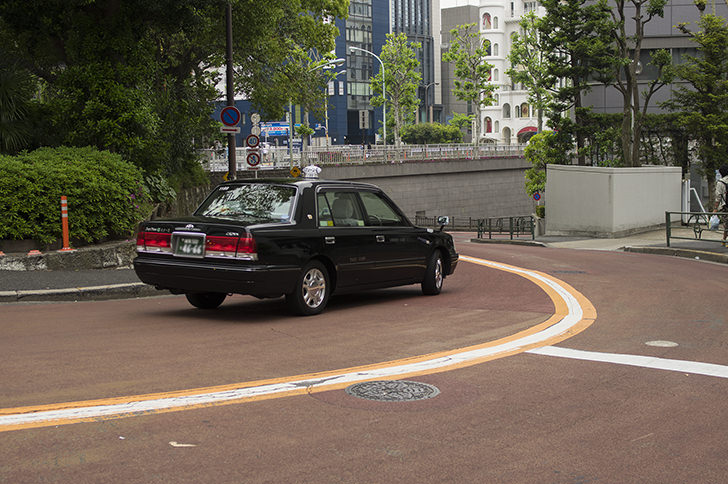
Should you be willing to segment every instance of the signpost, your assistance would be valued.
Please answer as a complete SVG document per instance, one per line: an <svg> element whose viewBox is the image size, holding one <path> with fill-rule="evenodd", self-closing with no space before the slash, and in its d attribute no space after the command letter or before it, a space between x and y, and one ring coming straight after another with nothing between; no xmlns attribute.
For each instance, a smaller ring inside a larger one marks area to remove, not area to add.
<svg viewBox="0 0 728 484"><path fill-rule="evenodd" d="M246 145L249 150L247 157L247 162L250 170L257 170L261 161L261 158L259 150L260 144L260 138L255 134L250 134L246 139ZM257 172L256 175L257 178Z"/></svg>

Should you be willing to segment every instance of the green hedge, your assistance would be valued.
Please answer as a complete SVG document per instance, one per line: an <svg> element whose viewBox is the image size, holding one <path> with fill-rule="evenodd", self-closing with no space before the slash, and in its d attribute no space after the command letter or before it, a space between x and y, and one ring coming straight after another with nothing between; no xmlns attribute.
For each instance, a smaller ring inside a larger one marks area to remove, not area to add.
<svg viewBox="0 0 728 484"><path fill-rule="evenodd" d="M68 198L69 230L72 240L94 243L101 240L132 236L136 226L149 212L151 208L141 171L131 163L125 161L118 155L90 148L43 148L16 156L0 156L0 239L33 239L46 245L62 238L60 199L63 194Z"/></svg>

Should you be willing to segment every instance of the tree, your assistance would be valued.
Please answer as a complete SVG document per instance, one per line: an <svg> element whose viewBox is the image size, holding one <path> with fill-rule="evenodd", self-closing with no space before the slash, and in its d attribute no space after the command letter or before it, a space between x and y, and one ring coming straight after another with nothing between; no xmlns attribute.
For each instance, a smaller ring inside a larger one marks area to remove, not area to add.
<svg viewBox="0 0 728 484"><path fill-rule="evenodd" d="M484 61L487 55L488 41L481 43L479 31L476 23L458 26L450 31L451 39L449 50L443 54L443 60L454 63L456 76L453 92L458 99L468 103L473 107L475 118L473 137L475 145L479 144L481 131L482 117L482 108L493 104L493 93L496 89L495 85L491 84L491 70L494 66Z"/></svg>
<svg viewBox="0 0 728 484"><path fill-rule="evenodd" d="M119 153L149 171L162 170L168 175L196 166L195 151L204 140L217 135L217 123L210 117L216 97L217 68L223 65L225 56L225 2L218 0L69 0L62 2L28 2L24 0L4 0L0 5L0 42L16 44L24 67L47 84L48 103L54 113L54 126L64 144L89 145ZM284 108L296 92L296 56L303 52L332 50L338 32L334 24L322 19L347 16L347 2L343 0L292 0L260 3L252 9L248 1L230 0L233 8L233 35L236 70L235 91L244 93L257 109L271 117L282 117Z"/></svg>
<svg viewBox="0 0 728 484"><path fill-rule="evenodd" d="M512 38L511 50L508 57L512 67L506 71L513 82L522 83L529 91L528 101L537 111L537 131L541 132L543 128L543 112L552 99L555 80L549 71L545 48L542 42L538 25L539 21L534 12L530 10L519 22L521 34L515 33Z"/></svg>
<svg viewBox="0 0 728 484"><path fill-rule="evenodd" d="M381 57L384 68L384 80L386 93L382 92L382 79L383 73L381 69L376 75L370 79L370 84L375 95L370 101L372 106L378 107L385 103L389 108L388 113L392 118L395 144L398 148L401 143L401 132L408 121L410 123L419 104L417 90L422 78L417 70L419 63L413 49L421 49L421 44L416 42L408 43L406 33L399 34L387 34L387 41L382 50ZM386 94L386 100L382 95Z"/></svg>
<svg viewBox="0 0 728 484"><path fill-rule="evenodd" d="M27 116L31 100L33 83L28 73L14 66L0 66L0 154L14 154L27 146L30 136Z"/></svg>
<svg viewBox="0 0 728 484"><path fill-rule="evenodd" d="M678 112L678 122L697 143L703 175L707 177L710 195L710 207L714 204L715 181L715 172L728 158L728 26L724 18L711 14L705 14L699 21L699 31L691 32L684 23L679 25L680 30L689 35L697 45L699 56L688 56L686 62L676 66L676 75L686 81L691 87L677 86L670 101L663 104L667 107Z"/></svg>
<svg viewBox="0 0 728 484"><path fill-rule="evenodd" d="M548 70L552 75L553 85L557 87L552 101L549 105L549 125L559 133L560 145L569 137L575 137L579 165L585 165L585 158L583 151L585 134L580 128L583 124L584 109L582 101L582 94L590 89L589 83L596 79L606 79L612 74L614 58L612 31L614 27L610 15L610 9L605 0L590 2L586 0L542 0L541 4L546 9L546 13L538 23L539 37L547 58ZM564 115L573 110L573 119Z"/></svg>
<svg viewBox="0 0 728 484"><path fill-rule="evenodd" d="M662 17L667 0L616 0L616 8L610 12L617 27L612 31L617 49L615 87L623 96L623 113L621 135L623 160L626 166L640 166L640 146L642 121L652 95L661 87L672 82L671 55L666 49L655 52L651 58L651 63L657 67L659 73L654 80L650 82L645 93L640 93L637 77L642 69L641 59L642 43L644 37L645 25L657 16ZM634 21L634 34L628 36L626 28L628 18ZM644 107L640 110L640 95L644 95Z"/></svg>

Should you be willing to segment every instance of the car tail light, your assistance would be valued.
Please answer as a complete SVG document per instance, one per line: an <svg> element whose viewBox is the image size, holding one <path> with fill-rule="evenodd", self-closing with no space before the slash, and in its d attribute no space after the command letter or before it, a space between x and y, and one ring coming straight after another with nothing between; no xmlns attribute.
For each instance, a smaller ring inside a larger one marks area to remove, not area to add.
<svg viewBox="0 0 728 484"><path fill-rule="evenodd" d="M167 233L147 232L139 232L137 236L137 252L161 252L170 253L172 252L171 243L171 234Z"/></svg>
<svg viewBox="0 0 728 484"><path fill-rule="evenodd" d="M257 246L255 240L252 236L241 236L238 241L237 246L237 257L252 260L257 260Z"/></svg>
<svg viewBox="0 0 728 484"><path fill-rule="evenodd" d="M226 257L250 260L257 260L256 245L252 237L207 236L205 243L205 255L211 257Z"/></svg>

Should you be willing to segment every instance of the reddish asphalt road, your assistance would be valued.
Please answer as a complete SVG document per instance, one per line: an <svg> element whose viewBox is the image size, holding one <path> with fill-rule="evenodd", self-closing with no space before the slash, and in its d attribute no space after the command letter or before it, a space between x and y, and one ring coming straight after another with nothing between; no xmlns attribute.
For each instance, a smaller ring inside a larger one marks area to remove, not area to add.
<svg viewBox="0 0 728 484"><path fill-rule="evenodd" d="M522 353L466 368L409 378L436 386L442 393L431 400L405 403L370 402L347 395L343 390L104 421L0 432L0 483L471 483L725 483L728 479L728 378ZM423 297L416 286L334 298L324 314L309 318L290 318L280 300L264 301L235 296L214 313L192 309L183 297L58 304L13 304L0 307L2 367L0 409L179 390L280 377L382 362L477 344L508 336L549 319L555 305L539 287L519 276L463 261L438 297ZM562 280L581 292L597 309L597 321L581 333L557 345L562 348L728 365L728 327L726 323L727 266L662 256L468 243L460 240L458 248L462 254L540 271ZM652 347L644 343L657 340L676 342L676 347Z"/></svg>

